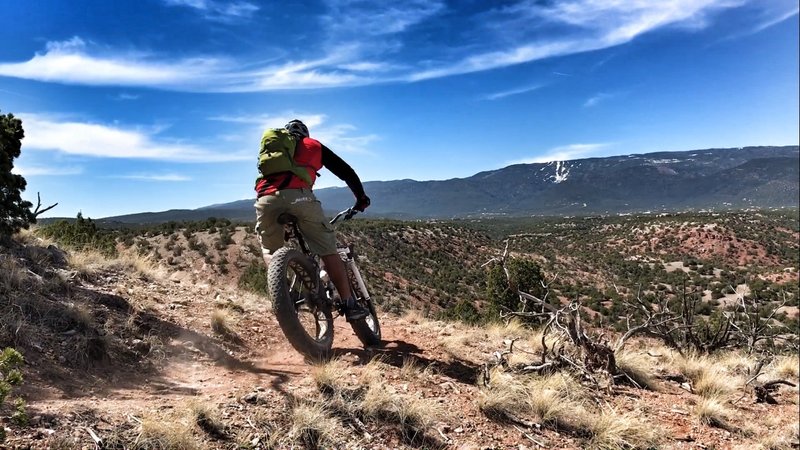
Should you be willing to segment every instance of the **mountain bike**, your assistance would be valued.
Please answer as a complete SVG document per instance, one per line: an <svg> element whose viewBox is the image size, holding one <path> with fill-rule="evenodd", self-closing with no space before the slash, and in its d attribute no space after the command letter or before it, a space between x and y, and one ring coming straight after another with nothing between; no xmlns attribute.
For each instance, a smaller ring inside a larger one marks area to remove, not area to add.
<svg viewBox="0 0 800 450"><path fill-rule="evenodd" d="M273 309L282 331L292 346L299 352L314 361L324 360L330 357L334 333L333 321L335 317L344 316L344 301L337 293L335 287L324 272L319 256L310 251L298 226L296 217L287 212L278 216L278 223L284 227L286 244L273 255L268 270L268 289L273 301ZM337 251L345 265L351 289L358 302L369 311L369 315L363 319L350 322L351 327L364 346L375 346L381 344L381 330L375 307L356 263L357 257L353 244L343 245L337 243ZM336 215L329 223L334 226L340 220L350 220L358 211L350 208Z"/></svg>

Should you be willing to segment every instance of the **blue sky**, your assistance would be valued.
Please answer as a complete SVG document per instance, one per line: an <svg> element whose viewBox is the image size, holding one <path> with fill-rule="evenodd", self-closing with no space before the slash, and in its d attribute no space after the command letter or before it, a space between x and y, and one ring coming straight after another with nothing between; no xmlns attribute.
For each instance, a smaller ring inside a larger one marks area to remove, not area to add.
<svg viewBox="0 0 800 450"><path fill-rule="evenodd" d="M253 197L256 157L261 130L299 117L309 125L311 133L349 162L365 181L409 178L423 180L463 177L515 163L702 148L798 144L798 0L632 0L404 1L322 0L318 1L192 0L87 1L39 0L4 3L0 26L0 111L21 117L27 134L15 170L28 180L27 198L60 203L50 215L103 217L128 213L195 207ZM318 187L342 185L332 174L324 171Z"/></svg>

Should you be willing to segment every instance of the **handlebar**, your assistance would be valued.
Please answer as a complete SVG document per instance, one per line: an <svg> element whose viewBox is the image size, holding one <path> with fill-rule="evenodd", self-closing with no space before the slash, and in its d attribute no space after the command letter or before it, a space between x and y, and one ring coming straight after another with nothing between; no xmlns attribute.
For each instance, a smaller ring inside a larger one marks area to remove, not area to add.
<svg viewBox="0 0 800 450"><path fill-rule="evenodd" d="M332 225L341 219L344 220L349 220L359 212L359 211L351 207L347 209L338 213L329 223Z"/></svg>

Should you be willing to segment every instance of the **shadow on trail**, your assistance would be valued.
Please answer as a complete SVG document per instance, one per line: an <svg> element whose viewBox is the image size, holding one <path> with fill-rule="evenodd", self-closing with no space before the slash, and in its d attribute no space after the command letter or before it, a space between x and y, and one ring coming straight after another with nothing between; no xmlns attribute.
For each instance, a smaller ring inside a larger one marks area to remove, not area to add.
<svg viewBox="0 0 800 450"><path fill-rule="evenodd" d="M107 396L115 392L133 389L162 394L196 396L199 388L183 385L164 377L165 361L208 361L231 371L239 371L273 376L273 388L284 392L283 386L293 372L260 367L252 362L231 355L246 350L243 341L224 340L192 330L160 317L156 311L135 309L127 299L118 295L98 292L82 286L70 285L65 292L56 295L34 296L17 300L22 319L30 326L32 338L13 343L24 352L26 362L25 375L41 383L23 383L22 390L30 401L58 398L64 399Z"/></svg>
<svg viewBox="0 0 800 450"><path fill-rule="evenodd" d="M424 367L430 367L438 373L460 383L471 385L475 384L479 370L478 366L468 361L453 357L445 361L425 357L421 348L414 344L400 340L385 340L382 347L368 348L339 348L333 350L333 356L337 357L350 353L358 356L360 364L365 364L375 358L379 358L387 364L400 368L407 359L411 359L416 363Z"/></svg>

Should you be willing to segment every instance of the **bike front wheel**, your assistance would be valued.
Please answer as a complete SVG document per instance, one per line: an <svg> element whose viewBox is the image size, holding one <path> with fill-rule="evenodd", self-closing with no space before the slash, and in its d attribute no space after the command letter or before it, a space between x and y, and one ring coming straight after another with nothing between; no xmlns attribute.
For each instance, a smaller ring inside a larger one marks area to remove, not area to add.
<svg viewBox="0 0 800 450"><path fill-rule="evenodd" d="M369 311L369 315L363 319L351 322L349 322L355 334L365 347L381 345L381 330L380 325L374 304L371 299L365 299L362 295L357 295L357 299L358 303ZM358 286L351 286L354 294L359 292Z"/></svg>
<svg viewBox="0 0 800 450"><path fill-rule="evenodd" d="M280 249L273 255L268 271L268 285L273 304L273 308L280 327L290 344L300 353L315 361L325 360L330 357L334 331L331 309L319 294L319 281L317 267L310 258L295 249L285 247Z"/></svg>

